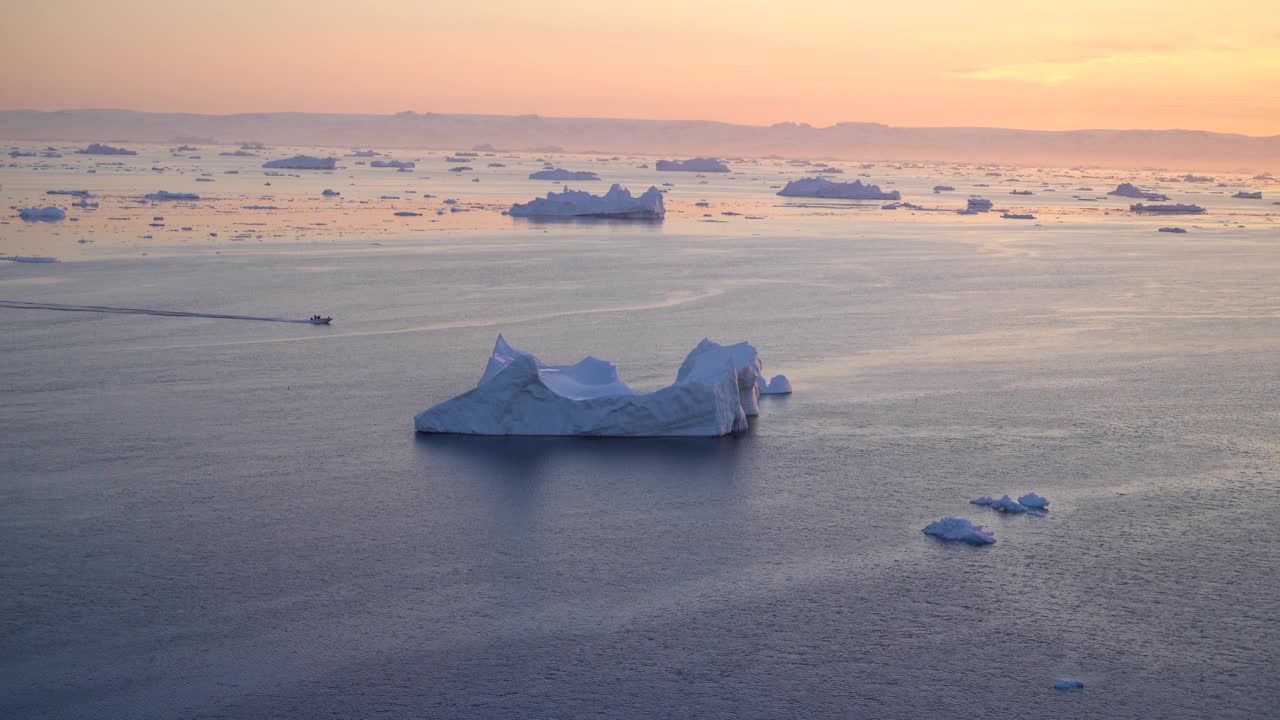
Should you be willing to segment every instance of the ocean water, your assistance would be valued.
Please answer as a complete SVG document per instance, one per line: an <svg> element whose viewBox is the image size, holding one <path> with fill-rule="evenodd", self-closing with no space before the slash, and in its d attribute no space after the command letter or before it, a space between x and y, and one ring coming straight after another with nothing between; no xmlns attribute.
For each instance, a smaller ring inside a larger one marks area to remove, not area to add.
<svg viewBox="0 0 1280 720"><path fill-rule="evenodd" d="M59 256L52 264L0 263L0 299L293 317L332 313L333 326L0 308L0 718L391 718L704 717L1273 718L1280 712L1280 353L1280 232L1269 202L1235 200L1212 186L1183 189L1175 199L1210 205L1203 218L1132 218L1125 201L1070 198L1084 171L1016 170L1039 194L1015 199L1039 221L879 210L881 203L807 203L774 198L768 185L794 170L769 164L725 178L670 180L673 212L664 224L530 223L503 217L495 207L556 187L521 179L537 159L473 186L416 187L475 209L439 217L442 228L380 227L392 208L359 172L343 190L346 206L323 213L312 193L333 178L281 179L264 237L232 241L249 188L209 190L210 200L158 210L129 200L130 193L192 189L148 175L160 149L108 180L18 164L0 172L6 205L29 206L44 187L91 185L104 206L77 223L0 225L0 254ZM770 373L787 373L796 393L763 399L750 433L716 440L493 438L415 435L411 416L474 385L497 334L551 362L606 357L637 390L665 386L698 339L752 340ZM985 168L846 166L898 186L913 203L953 206L991 180ZM984 548L940 544L919 529L953 514L993 528L999 542ZM973 496L1034 491L1053 501L1047 518L1006 517L967 503ZM1081 692L1054 691L1057 678L1083 679ZM939 181L958 186L948 198L927 193ZM1167 223L1190 228L1185 236L1154 232ZM632 187L654 174L628 166Z"/></svg>

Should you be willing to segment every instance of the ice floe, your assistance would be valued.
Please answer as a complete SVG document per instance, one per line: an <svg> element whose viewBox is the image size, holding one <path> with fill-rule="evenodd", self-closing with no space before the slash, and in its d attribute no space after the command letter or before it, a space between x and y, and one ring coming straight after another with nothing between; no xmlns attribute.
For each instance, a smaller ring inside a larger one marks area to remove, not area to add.
<svg viewBox="0 0 1280 720"><path fill-rule="evenodd" d="M588 192L566 189L559 193L549 192L545 198L538 198L526 203L513 204L507 213L517 217L587 217L633 219L660 219L666 216L662 192L653 186L638 197L633 197L628 190L615 183L602 197Z"/></svg>
<svg viewBox="0 0 1280 720"><path fill-rule="evenodd" d="M727 165L712 157L698 157L687 160L658 160L655 166L656 170L661 171L708 172L729 172Z"/></svg>
<svg viewBox="0 0 1280 720"><path fill-rule="evenodd" d="M1138 203L1130 206L1130 211L1138 213L1177 214L1201 214L1205 213L1205 208L1194 204L1180 204L1146 205L1142 203Z"/></svg>
<svg viewBox="0 0 1280 720"><path fill-rule="evenodd" d="M126 155L130 156L137 155L136 151L126 149L97 143L92 143L85 148L77 151L78 154L101 155Z"/></svg>
<svg viewBox="0 0 1280 720"><path fill-rule="evenodd" d="M535 180L570 181L596 181L601 179L596 173L588 171L572 171L560 168L542 170L529 174L528 178Z"/></svg>
<svg viewBox="0 0 1280 720"><path fill-rule="evenodd" d="M747 430L747 417L758 412L757 378L762 364L754 347L745 342L726 346L704 339L686 357L672 385L649 394L637 394L619 378L614 364L590 356L573 365L551 365L509 345L500 334L480 381L474 389L417 414L414 425L419 432L499 435L686 436L714 437Z"/></svg>
<svg viewBox="0 0 1280 720"><path fill-rule="evenodd" d="M153 193L145 195L145 199L156 201L181 200L199 200L199 195L192 193L174 193L163 190Z"/></svg>
<svg viewBox="0 0 1280 720"><path fill-rule="evenodd" d="M66 212L60 208L49 206L42 208L24 208L19 210L19 217L24 220L35 221L56 221L66 219Z"/></svg>
<svg viewBox="0 0 1280 720"><path fill-rule="evenodd" d="M305 155L297 155L287 158L274 160L263 163L262 167L270 169L295 169L318 170L333 170L336 166L336 160L332 157L321 158Z"/></svg>
<svg viewBox="0 0 1280 720"><path fill-rule="evenodd" d="M1142 199L1158 201L1167 201L1169 198L1165 195L1159 193L1146 191L1142 190L1132 183L1120 183L1114 190L1108 192L1107 195L1124 197L1136 199Z"/></svg>
<svg viewBox="0 0 1280 720"><path fill-rule="evenodd" d="M984 526L972 524L969 520L953 517L945 517L930 524L923 529L923 533L934 536L946 541L962 542L975 545L984 545L996 542L994 534L990 531L985 530Z"/></svg>
<svg viewBox="0 0 1280 720"><path fill-rule="evenodd" d="M883 191L877 184L863 184L859 179L852 182L835 182L818 177L790 181L776 195L783 196L841 199L900 200L902 195L897 191Z"/></svg>

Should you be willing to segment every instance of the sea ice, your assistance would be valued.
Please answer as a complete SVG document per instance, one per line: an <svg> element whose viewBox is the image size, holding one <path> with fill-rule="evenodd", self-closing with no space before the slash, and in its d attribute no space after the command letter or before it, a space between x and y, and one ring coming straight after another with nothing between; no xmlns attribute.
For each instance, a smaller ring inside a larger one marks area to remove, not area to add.
<svg viewBox="0 0 1280 720"><path fill-rule="evenodd" d="M973 525L969 520L952 517L946 517L931 523L922 530L923 533L937 537L943 540L969 543L975 545L991 544L996 541L993 533L984 529L981 525Z"/></svg>
<svg viewBox="0 0 1280 720"><path fill-rule="evenodd" d="M411 169L416 168L416 163L412 161L386 160L376 160L369 163L369 167L376 168L386 168Z"/></svg>
<svg viewBox="0 0 1280 720"><path fill-rule="evenodd" d="M145 195L145 199L156 201L177 200L198 200L199 196L193 193L173 193L161 190L157 192Z"/></svg>
<svg viewBox="0 0 1280 720"><path fill-rule="evenodd" d="M993 206L992 201L982 198L969 198L967 201L967 206L966 210L970 212L986 212L991 210Z"/></svg>
<svg viewBox="0 0 1280 720"><path fill-rule="evenodd" d="M572 171L560 168L556 168L549 170L543 170L532 173L528 176L529 179L540 180L565 181L597 181L601 179L596 173L588 171Z"/></svg>
<svg viewBox="0 0 1280 720"><path fill-rule="evenodd" d="M1239 191L1231 197L1241 199L1262 199L1262 191L1256 191L1250 192L1248 191Z"/></svg>
<svg viewBox="0 0 1280 720"><path fill-rule="evenodd" d="M1142 190L1133 184L1128 182L1119 184L1114 190L1107 193L1107 195L1117 196L1138 199L1142 199L1158 201L1166 201L1170 198L1162 194Z"/></svg>
<svg viewBox="0 0 1280 720"><path fill-rule="evenodd" d="M744 342L726 347L704 339L685 359L673 384L650 394L637 394L619 379L614 364L588 356L574 365L551 365L513 347L500 335L481 379L474 389L416 415L415 426L419 432L499 435L690 436L712 437L747 430L747 416L758 412L756 380L761 363L753 347Z"/></svg>
<svg viewBox="0 0 1280 720"><path fill-rule="evenodd" d="M730 172L729 168L717 159L710 157L699 157L683 161L659 160L656 164L656 170L663 171L706 172Z"/></svg>
<svg viewBox="0 0 1280 720"><path fill-rule="evenodd" d="M263 164L262 168L276 169L334 170L336 166L336 160L332 157L321 158L304 155L298 155L293 157L269 161Z"/></svg>
<svg viewBox="0 0 1280 720"><path fill-rule="evenodd" d="M329 188L324 189L321 194L323 196L330 197L339 196L340 194L339 192Z"/></svg>
<svg viewBox="0 0 1280 720"><path fill-rule="evenodd" d="M1205 213L1205 209L1200 206L1192 204L1183 204L1147 205L1139 203L1130 206L1130 211L1139 213L1180 214L1201 214Z"/></svg>
<svg viewBox="0 0 1280 720"><path fill-rule="evenodd" d="M1028 508L1038 510L1046 510L1049 504L1049 500L1033 492L1031 492L1018 498L1017 502L1022 505Z"/></svg>
<svg viewBox="0 0 1280 720"><path fill-rule="evenodd" d="M615 183L605 195L599 196L583 191L565 190L559 193L549 192L545 198L538 198L526 203L513 205L509 211L510 215L518 217L589 217L635 219L660 219L666 216L662 193L655 187L651 187L638 197L633 197L628 190Z"/></svg>
<svg viewBox="0 0 1280 720"><path fill-rule="evenodd" d="M78 154L115 155L137 155L137 152L130 150L97 143L92 143L82 150L77 151Z"/></svg>
<svg viewBox="0 0 1280 720"><path fill-rule="evenodd" d="M864 184L858 179L850 183L835 182L818 177L790 181L777 195L781 196L806 197L834 199L852 199L897 200L902 199L899 191L882 191L878 185Z"/></svg>
<svg viewBox="0 0 1280 720"><path fill-rule="evenodd" d="M1076 679L1057 679L1054 684L1054 688L1058 690L1065 690L1084 689L1084 682Z"/></svg>
<svg viewBox="0 0 1280 720"><path fill-rule="evenodd" d="M770 381L766 382L763 376L759 376L757 380L757 385L759 394L788 394L792 393L792 387L788 379L785 375L775 375Z"/></svg>
<svg viewBox="0 0 1280 720"><path fill-rule="evenodd" d="M66 214L64 210L51 206L41 208L25 208L19 210L19 217L24 220L53 221L62 220L66 218Z"/></svg>

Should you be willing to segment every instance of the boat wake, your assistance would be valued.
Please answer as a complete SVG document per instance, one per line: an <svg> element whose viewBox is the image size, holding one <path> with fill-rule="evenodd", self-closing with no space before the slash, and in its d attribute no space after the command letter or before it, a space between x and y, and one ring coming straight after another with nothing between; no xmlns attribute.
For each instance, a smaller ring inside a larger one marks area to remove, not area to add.
<svg viewBox="0 0 1280 720"><path fill-rule="evenodd" d="M223 319L304 324L328 324L317 319L300 319L192 312L90 305L81 305L46 303L0 300L0 308L25 309L121 314L214 319Z"/></svg>

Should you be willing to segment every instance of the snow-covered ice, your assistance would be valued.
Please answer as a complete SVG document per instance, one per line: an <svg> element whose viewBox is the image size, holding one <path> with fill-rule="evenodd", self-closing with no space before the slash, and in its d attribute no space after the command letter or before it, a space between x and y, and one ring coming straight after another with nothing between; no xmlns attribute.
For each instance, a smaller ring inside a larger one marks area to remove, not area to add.
<svg viewBox="0 0 1280 720"><path fill-rule="evenodd" d="M513 347L499 335L483 375L475 388L416 415L415 426L419 432L499 435L688 436L714 437L747 430L747 417L758 412L757 376L762 364L753 347L746 342L724 346L705 339L688 354L672 385L649 394L637 394L619 378L614 364L590 356L572 365L552 365Z"/></svg>
<svg viewBox="0 0 1280 720"><path fill-rule="evenodd" d="M663 171L706 172L729 172L727 165L712 157L697 157L685 161L673 160L658 160L655 166L656 170Z"/></svg>
<svg viewBox="0 0 1280 720"><path fill-rule="evenodd" d="M261 167L271 169L296 169L319 170L333 170L336 166L336 160L332 157L321 158L305 155L298 155L292 157L265 162Z"/></svg>
<svg viewBox="0 0 1280 720"><path fill-rule="evenodd" d="M19 217L24 220L33 220L54 221L66 219L66 214L64 210L51 206L41 208L24 208L19 210Z"/></svg>
<svg viewBox="0 0 1280 720"><path fill-rule="evenodd" d="M976 525L965 519L952 517L946 517L929 524L923 529L923 533L934 536L947 541L963 542L975 545L991 544L996 541L993 533L984 529L984 526Z"/></svg>
<svg viewBox="0 0 1280 720"><path fill-rule="evenodd" d="M549 170L542 170L529 174L528 178L535 180L570 181L596 181L601 179L596 173L588 171L572 171L561 168L557 168Z"/></svg>
<svg viewBox="0 0 1280 720"><path fill-rule="evenodd" d="M588 192L566 189L559 193L549 192L545 198L538 198L526 203L513 204L508 213L517 217L590 217L636 219L660 219L666 216L662 193L655 187L651 187L638 197L633 197L628 190L615 183L603 197Z"/></svg>
<svg viewBox="0 0 1280 720"><path fill-rule="evenodd" d="M776 194L782 196L842 199L900 200L902 195L897 191L883 191L877 184L863 184L859 179L852 182L834 182L818 176L791 181Z"/></svg>

